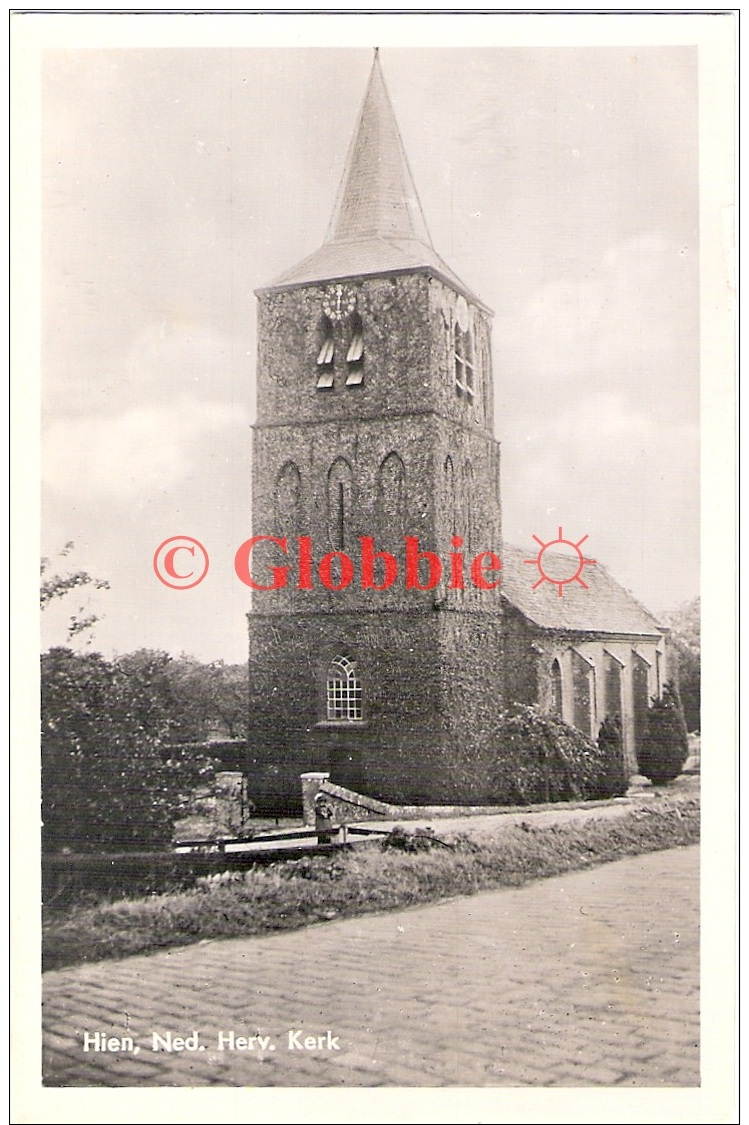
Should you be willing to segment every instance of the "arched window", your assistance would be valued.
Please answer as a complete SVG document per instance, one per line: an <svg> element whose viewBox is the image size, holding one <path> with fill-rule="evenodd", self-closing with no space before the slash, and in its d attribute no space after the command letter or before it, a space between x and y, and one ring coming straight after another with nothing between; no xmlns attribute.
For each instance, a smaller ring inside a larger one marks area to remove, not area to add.
<svg viewBox="0 0 749 1125"><path fill-rule="evenodd" d="M456 323L454 331L455 386L458 394L463 394L473 397L474 393L474 368L475 368L473 339L470 327L464 330Z"/></svg>
<svg viewBox="0 0 749 1125"><path fill-rule="evenodd" d="M327 492L328 535L330 544L334 550L345 551L347 532L350 533L350 523L353 495L353 474L350 466L344 458L338 458L332 465L328 473Z"/></svg>
<svg viewBox="0 0 749 1125"><path fill-rule="evenodd" d="M558 659L555 659L552 663L550 671L551 701L550 713L562 719L562 678L561 667Z"/></svg>
<svg viewBox="0 0 749 1125"><path fill-rule="evenodd" d="M344 656L338 656L332 661L327 673L326 690L326 708L328 720L358 721L362 719L362 689L356 674L356 665Z"/></svg>
<svg viewBox="0 0 749 1125"><path fill-rule="evenodd" d="M650 665L638 652L632 650L632 684L635 736L636 746L640 748L645 738L647 729L649 702L649 681Z"/></svg>
<svg viewBox="0 0 749 1125"><path fill-rule="evenodd" d="M444 465L445 498L446 506L446 510L448 514L450 531L452 535L457 534L457 509L455 475L452 458L448 455L445 460Z"/></svg>
<svg viewBox="0 0 749 1125"><path fill-rule="evenodd" d="M587 735L591 735L595 713L595 669L592 661L573 649L572 657L574 715L574 725Z"/></svg>
<svg viewBox="0 0 749 1125"><path fill-rule="evenodd" d="M464 528L463 534L466 548L469 552L472 550L476 534L474 527L475 490L473 469L470 460L466 460L462 468L461 497L462 517Z"/></svg>
<svg viewBox="0 0 749 1125"><path fill-rule="evenodd" d="M406 472L402 461L397 453L391 452L383 460L378 471L378 503L383 522L392 533L399 536L403 534L406 514Z"/></svg>
<svg viewBox="0 0 749 1125"><path fill-rule="evenodd" d="M609 718L618 717L621 721L622 713L621 693L622 689L622 662L605 650L605 678L604 683L605 705L605 717Z"/></svg>
<svg viewBox="0 0 749 1125"><path fill-rule="evenodd" d="M478 375L484 417L488 419L490 412L490 401L489 390L492 378L491 369L491 355L489 339L485 330L481 333L481 342L479 350L479 361L476 374Z"/></svg>
<svg viewBox="0 0 749 1125"><path fill-rule="evenodd" d="M301 478L299 470L293 462L289 461L283 466L278 475L275 488L275 509L278 526L281 534L288 537L297 536L301 531Z"/></svg>

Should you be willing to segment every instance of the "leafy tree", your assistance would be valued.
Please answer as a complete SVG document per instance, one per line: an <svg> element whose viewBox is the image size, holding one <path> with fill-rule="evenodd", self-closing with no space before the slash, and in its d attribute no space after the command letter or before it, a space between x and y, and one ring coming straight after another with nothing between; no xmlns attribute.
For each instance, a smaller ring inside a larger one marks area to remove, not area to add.
<svg viewBox="0 0 749 1125"><path fill-rule="evenodd" d="M700 712L701 704L701 669L700 598L697 597L664 617L671 630L671 652L675 655L679 692L682 702L688 731L699 731L701 726Z"/></svg>
<svg viewBox="0 0 749 1125"><path fill-rule="evenodd" d="M42 703L43 829L44 847L86 849L132 847L160 847L170 842L173 822L185 813L196 787L210 778L217 763L193 747L181 749L179 743L201 742L213 737L237 737L246 731L246 669L217 662L205 665L187 656L174 660L164 651L142 649L108 661L97 653L76 653L67 647L57 647L43 655L41 673ZM42 559L40 601L42 609L82 588L107 589L109 584L81 570L54 574L49 559ZM67 630L68 641L91 629L99 617L82 607L71 615ZM70 541L59 554L66 559L74 547Z"/></svg>
<svg viewBox="0 0 749 1125"><path fill-rule="evenodd" d="M195 785L210 774L212 763L205 757L167 749L171 729L169 713L157 691L149 691L148 676L157 681L169 658L162 654L151 654L150 666L130 658L110 663L98 654L77 654L66 648L56 648L43 655L41 671L42 697L43 841L46 848L69 847L82 850L131 847L160 847L170 843L173 821L184 813Z"/></svg>
<svg viewBox="0 0 749 1125"><path fill-rule="evenodd" d="M113 662L119 672L129 682L142 728L157 731L163 744L206 741L210 739L242 738L247 733L247 667L242 665L228 665L221 661L205 663L184 654L176 658L161 650L140 649L116 658Z"/></svg>
<svg viewBox="0 0 749 1125"><path fill-rule="evenodd" d="M213 738L237 739L246 737L248 712L248 673L246 665L229 665L220 660L205 664L184 654L171 661L167 673L178 710L178 722L175 728L175 738L181 741L201 741Z"/></svg>
<svg viewBox="0 0 749 1125"><path fill-rule="evenodd" d="M40 604L42 611L55 600L64 598L74 591L89 587L96 590L110 589L109 584L106 580L96 579L87 572L82 570L72 571L64 575L50 572L52 565L50 559L42 556L40 568L41 579L40 590ZM68 641L92 628L100 618L97 614L89 612L84 604L71 614L67 627L67 637ZM58 554L61 559L67 558L74 549L74 542L69 540Z"/></svg>
<svg viewBox="0 0 749 1125"><path fill-rule="evenodd" d="M132 702L132 711L139 728L152 734L161 746L172 742L181 724L181 700L174 691L171 675L172 658L166 652L158 650L140 649L134 652L116 657L113 662L114 668L127 686L127 693Z"/></svg>

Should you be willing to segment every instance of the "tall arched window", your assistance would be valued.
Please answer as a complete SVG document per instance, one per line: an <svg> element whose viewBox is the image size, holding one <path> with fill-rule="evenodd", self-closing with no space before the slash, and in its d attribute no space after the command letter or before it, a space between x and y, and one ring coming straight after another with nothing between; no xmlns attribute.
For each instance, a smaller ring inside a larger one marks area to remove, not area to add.
<svg viewBox="0 0 749 1125"><path fill-rule="evenodd" d="M662 695L664 668L664 655L660 650L656 650L656 693L658 698L660 699Z"/></svg>
<svg viewBox="0 0 749 1125"><path fill-rule="evenodd" d="M301 533L301 505L302 493L300 472L294 462L290 461L283 466L278 475L275 488L275 508L277 521L280 533L284 536L293 537Z"/></svg>
<svg viewBox="0 0 749 1125"><path fill-rule="evenodd" d="M444 465L445 499L449 520L450 533L453 535L457 534L457 513L456 488L454 467L452 458L448 455L445 460Z"/></svg>
<svg viewBox="0 0 749 1125"><path fill-rule="evenodd" d="M467 459L462 466L461 497L462 517L464 525L464 539L466 549L471 552L476 536L474 526L475 493L474 486L474 476L471 462Z"/></svg>
<svg viewBox="0 0 749 1125"><path fill-rule="evenodd" d="M404 464L397 453L392 452L383 459L378 471L378 504L383 523L394 535L401 536L404 532L406 517L406 474Z"/></svg>
<svg viewBox="0 0 749 1125"><path fill-rule="evenodd" d="M609 718L617 717L621 720L622 714L621 692L622 688L622 663L606 650L605 655L605 679L604 683L605 703L605 715Z"/></svg>
<svg viewBox="0 0 749 1125"><path fill-rule="evenodd" d="M562 678L561 667L558 659L555 659L552 663L550 671L551 701L551 713L557 717L562 718Z"/></svg>
<svg viewBox="0 0 749 1125"><path fill-rule="evenodd" d="M489 339L484 329L481 334L481 344L478 353L479 359L477 373L479 378L483 412L484 417L488 419L490 414L489 397L489 389L492 377L491 368L491 355Z"/></svg>
<svg viewBox="0 0 749 1125"><path fill-rule="evenodd" d="M327 673L326 690L326 708L328 720L357 721L362 719L362 689L356 674L356 665L345 656L338 656L332 661Z"/></svg>
<svg viewBox="0 0 749 1125"><path fill-rule="evenodd" d="M344 458L338 458L331 466L328 474L327 491L327 508L329 541L334 550L345 551L346 537L351 533L350 524L353 496L353 474L350 466Z"/></svg>
<svg viewBox="0 0 749 1125"><path fill-rule="evenodd" d="M573 649L572 654L573 689L574 711L574 725L587 735L591 734L595 708L595 687L594 680L595 670L592 662Z"/></svg>
<svg viewBox="0 0 749 1125"><path fill-rule="evenodd" d="M635 736L636 746L640 747L646 737L649 703L649 678L650 664L633 649L632 654L632 684Z"/></svg>
<svg viewBox="0 0 749 1125"><path fill-rule="evenodd" d="M473 337L469 326L465 331L456 323L454 330L455 385L458 394L465 394L473 398L475 383L474 372L475 366Z"/></svg>

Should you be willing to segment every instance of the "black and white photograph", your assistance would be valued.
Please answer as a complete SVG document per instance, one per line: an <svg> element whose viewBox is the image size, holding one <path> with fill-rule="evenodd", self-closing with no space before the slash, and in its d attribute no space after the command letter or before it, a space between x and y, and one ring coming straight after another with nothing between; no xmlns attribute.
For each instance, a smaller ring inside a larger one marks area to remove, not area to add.
<svg viewBox="0 0 749 1125"><path fill-rule="evenodd" d="M17 1121L260 1120L447 1122L500 1121L733 1121L734 774L734 14L220 14L12 15L14 416L17 547L14 794Z"/></svg>

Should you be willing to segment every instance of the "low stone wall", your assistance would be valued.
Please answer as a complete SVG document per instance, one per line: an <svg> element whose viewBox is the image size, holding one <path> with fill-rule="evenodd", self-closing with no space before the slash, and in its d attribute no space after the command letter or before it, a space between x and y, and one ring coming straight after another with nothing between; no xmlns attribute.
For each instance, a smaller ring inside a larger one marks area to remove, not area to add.
<svg viewBox="0 0 749 1125"><path fill-rule="evenodd" d="M314 801L319 791L325 794L327 804L332 811L332 821L335 826L373 820L401 821L511 814L522 812L525 808L537 810L546 806L535 806L395 805L379 801L330 782L328 773L321 772L301 774L303 797L304 824L311 827L315 825ZM585 802L564 802L564 808L588 807L599 804L610 804L610 801L589 801ZM619 802L625 799L615 798Z"/></svg>

